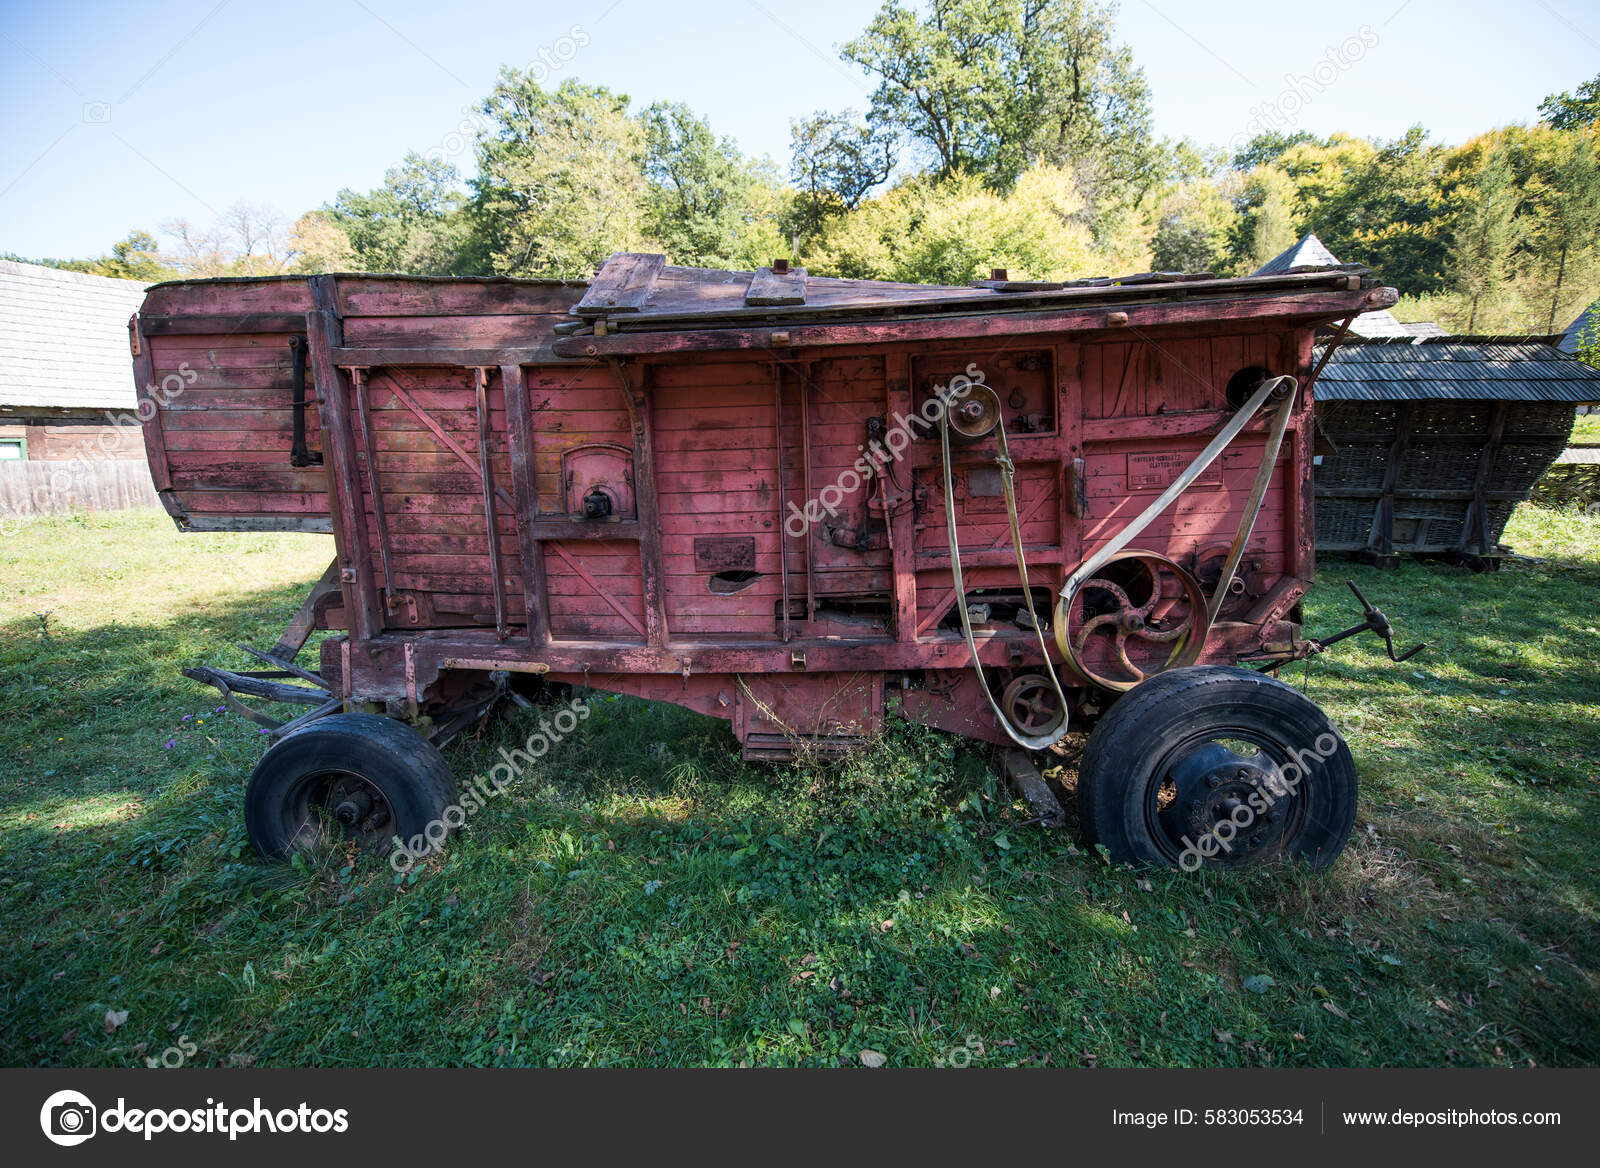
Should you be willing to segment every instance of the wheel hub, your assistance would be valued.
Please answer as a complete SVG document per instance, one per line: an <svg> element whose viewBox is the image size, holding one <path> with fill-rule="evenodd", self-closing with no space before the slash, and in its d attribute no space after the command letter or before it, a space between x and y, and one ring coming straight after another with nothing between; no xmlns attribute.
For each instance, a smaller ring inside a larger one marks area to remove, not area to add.
<svg viewBox="0 0 1600 1168"><path fill-rule="evenodd" d="M1215 840L1214 861L1226 865L1246 863L1282 849L1284 810L1289 797L1271 761L1264 754L1242 755L1220 743L1208 743L1184 756L1169 772L1175 795L1160 815L1171 839L1201 842L1206 836Z"/></svg>

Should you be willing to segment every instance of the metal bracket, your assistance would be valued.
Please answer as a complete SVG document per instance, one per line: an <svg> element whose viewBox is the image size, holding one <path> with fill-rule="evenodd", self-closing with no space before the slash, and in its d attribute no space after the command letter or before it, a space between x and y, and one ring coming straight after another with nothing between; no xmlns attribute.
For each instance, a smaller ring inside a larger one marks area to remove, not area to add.
<svg viewBox="0 0 1600 1168"><path fill-rule="evenodd" d="M298 468L323 465L322 453L313 454L308 451L306 441L306 408L308 404L306 396L307 342L305 337L298 334L290 337L289 342L291 353L292 379L293 433L290 464Z"/></svg>

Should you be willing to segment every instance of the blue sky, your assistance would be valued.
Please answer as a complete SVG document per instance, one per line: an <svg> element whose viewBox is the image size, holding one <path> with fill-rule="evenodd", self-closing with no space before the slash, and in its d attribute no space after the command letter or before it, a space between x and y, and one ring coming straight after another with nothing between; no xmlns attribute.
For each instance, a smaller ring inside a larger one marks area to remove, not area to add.
<svg viewBox="0 0 1600 1168"><path fill-rule="evenodd" d="M639 106L657 99L682 99L750 153L786 161L789 120L819 109L864 108L872 85L834 51L863 28L878 5L872 0L719 0L675 5L643 0L592 0L584 5L466 0L327 0L259 5L237 0L155 0L140 4L0 1L0 251L61 257L101 253L130 230L182 216L203 224L239 200L270 205L292 218L347 186L367 190L409 149L447 148L467 109L489 89L499 65L543 63L553 83L569 75L627 92ZM1151 80L1157 133L1222 145L1262 117L1310 129L1392 137L1418 121L1444 141L1458 141L1491 126L1535 119L1538 101L1600 72L1600 5L1591 0L1538 0L1514 5L1476 0L1385 0L1316 6L1285 0L1123 0L1118 29Z"/></svg>

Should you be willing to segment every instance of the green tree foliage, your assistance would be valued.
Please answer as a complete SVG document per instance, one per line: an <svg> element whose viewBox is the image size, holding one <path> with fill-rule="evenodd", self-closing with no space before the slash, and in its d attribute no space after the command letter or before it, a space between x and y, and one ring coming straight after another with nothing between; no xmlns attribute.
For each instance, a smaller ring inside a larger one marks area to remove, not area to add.
<svg viewBox="0 0 1600 1168"><path fill-rule="evenodd" d="M1469 182L1459 189L1464 198L1451 259L1453 282L1468 304L1467 332L1476 330L1480 308L1503 288L1509 274L1512 255L1518 243L1522 226L1517 217L1518 195L1511 165L1501 152L1490 155Z"/></svg>
<svg viewBox="0 0 1600 1168"><path fill-rule="evenodd" d="M1600 117L1600 74L1578 86L1575 93L1564 92L1548 96L1538 107L1544 123L1557 130L1574 130L1593 126Z"/></svg>
<svg viewBox="0 0 1600 1168"><path fill-rule="evenodd" d="M475 175L465 186L455 168L411 153L371 192L345 190L286 229L274 213L238 204L209 227L178 220L162 225L161 240L137 231L97 258L41 262L139 279L360 269L435 274L499 274L585 278L615 250L664 250L675 263L749 270L786 254L821 274L964 283L999 265L1022 277L1063 278L1157 269L1246 274L1313 229L1341 260L1366 264L1405 295L1406 317L1489 331L1551 331L1600 294L1600 76L1542 102L1538 125L1506 125L1450 149L1417 126L1392 142L1287 128L1259 134L1235 153L1152 139L1148 87L1128 48L1116 40L1111 0L888 0L841 53L875 81L866 114L820 112L792 123L788 183L680 103L659 102L634 115L625 96L572 79L546 91L530 72L504 69L480 109Z"/></svg>
<svg viewBox="0 0 1600 1168"><path fill-rule="evenodd" d="M479 109L489 123L477 142L477 174L472 181L472 239L464 260L467 270L496 274L586 279L612 252L635 248L644 235L645 172L645 131L639 120L628 115L628 97L570 79L553 91L542 90L529 73L507 67Z"/></svg>
<svg viewBox="0 0 1600 1168"><path fill-rule="evenodd" d="M1600 164L1593 136L1585 134L1575 136L1554 168L1547 198L1549 213L1541 218L1538 230L1532 235L1536 259L1550 280L1550 307L1545 331L1555 333L1564 295L1569 292L1571 275L1592 271L1597 246L1600 242Z"/></svg>
<svg viewBox="0 0 1600 1168"><path fill-rule="evenodd" d="M730 267L759 248L766 254L756 262L766 264L777 254L789 255L788 246L780 244L772 213L778 181L770 166L747 161L732 138L717 139L708 122L681 103L656 102L641 113L645 145L644 171L647 182L644 229L673 264L719 268Z"/></svg>
<svg viewBox="0 0 1600 1168"><path fill-rule="evenodd" d="M112 247L109 254L89 259L31 259L9 252L0 254L1 259L81 273L153 283L180 278L184 274L164 256L155 237L145 231L136 229Z"/></svg>
<svg viewBox="0 0 1600 1168"><path fill-rule="evenodd" d="M467 230L464 212L466 198L457 169L445 161L428 159L412 151L395 167L385 173L383 186L366 193L341 189L321 224L304 223L305 231L330 225L342 230L349 243L348 263L358 271L443 275L455 273ZM305 237L306 246L312 250L308 262L327 262L327 255L340 256L337 242L324 231Z"/></svg>
<svg viewBox="0 0 1600 1168"><path fill-rule="evenodd" d="M112 246L110 254L97 261L87 270L95 274L152 283L178 278L179 273L162 255L156 238L146 231L136 230Z"/></svg>
<svg viewBox="0 0 1600 1168"><path fill-rule="evenodd" d="M1031 164L1069 165L1090 195L1090 210L1108 202L1135 202L1157 181L1160 154L1151 137L1149 88L1129 49L1111 39L1116 6L1092 0L933 0L924 14L888 0L861 36L843 46L842 55L878 79L869 116L874 125L905 137L931 161L937 178L965 172L1004 192Z"/></svg>
<svg viewBox="0 0 1600 1168"><path fill-rule="evenodd" d="M294 224L290 233L290 246L294 257L290 266L291 272L298 274L359 271L363 266L356 258L348 233L334 218L331 209L320 209L303 214Z"/></svg>
<svg viewBox="0 0 1600 1168"><path fill-rule="evenodd" d="M818 252L808 258L808 269L821 275L961 285L987 275L991 267L1006 267L1014 278L1067 279L1095 269L1099 262L1092 233L1080 222L1081 200L1073 175L1066 168L1041 166L1025 171L1008 195L998 194L974 176L957 173L942 179L926 176L909 180L831 224Z"/></svg>
<svg viewBox="0 0 1600 1168"><path fill-rule="evenodd" d="M1233 258L1233 275L1249 274L1292 245L1299 235L1293 216L1294 187L1291 179L1281 169L1268 165L1258 167L1245 178L1235 202L1236 215L1230 234L1230 252Z"/></svg>
<svg viewBox="0 0 1600 1168"><path fill-rule="evenodd" d="M1230 266L1230 236L1235 214L1234 205L1216 182L1199 179L1177 185L1161 202L1151 247L1151 264L1155 270L1193 273L1222 272Z"/></svg>
<svg viewBox="0 0 1600 1168"><path fill-rule="evenodd" d="M1277 162L1286 152L1297 146L1319 143L1315 135L1303 130L1286 132L1268 130L1258 134L1233 155L1229 166L1242 173L1248 173L1261 166Z"/></svg>
<svg viewBox="0 0 1600 1168"><path fill-rule="evenodd" d="M1448 153L1443 147L1429 142L1427 132L1418 125L1396 140L1373 144L1372 152L1350 151L1345 181L1326 190L1324 199L1301 218L1303 228L1315 231L1332 252L1344 260L1369 264L1387 281L1410 292L1433 292L1444 287L1449 247L1449 228L1441 189Z"/></svg>
<svg viewBox="0 0 1600 1168"><path fill-rule="evenodd" d="M829 217L853 211L870 191L890 179L896 160L894 135L882 127L863 123L853 111L838 113L822 112L791 123L791 158L790 177L795 189L793 222L797 236L808 243L816 238Z"/></svg>

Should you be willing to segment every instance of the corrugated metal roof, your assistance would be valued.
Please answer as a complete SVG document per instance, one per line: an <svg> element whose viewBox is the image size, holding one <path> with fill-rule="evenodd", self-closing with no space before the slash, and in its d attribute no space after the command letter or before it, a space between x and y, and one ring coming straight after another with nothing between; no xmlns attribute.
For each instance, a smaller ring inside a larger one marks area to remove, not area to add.
<svg viewBox="0 0 1600 1168"><path fill-rule="evenodd" d="M101 277L9 261L0 261L0 407L70 407L96 409L129 409L137 402L128 345L127 321L143 302L145 286L139 282Z"/></svg>
<svg viewBox="0 0 1600 1168"><path fill-rule="evenodd" d="M1430 400L1548 401L1580 403L1600 401L1600 371L1562 353L1550 340L1505 339L1468 340L1446 337L1407 344L1348 342L1339 347L1323 370L1315 391L1319 401L1354 400L1383 401Z"/></svg>

